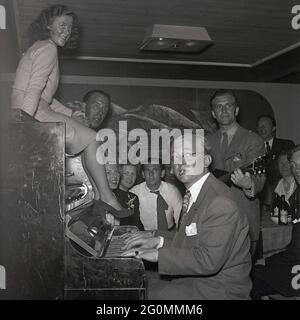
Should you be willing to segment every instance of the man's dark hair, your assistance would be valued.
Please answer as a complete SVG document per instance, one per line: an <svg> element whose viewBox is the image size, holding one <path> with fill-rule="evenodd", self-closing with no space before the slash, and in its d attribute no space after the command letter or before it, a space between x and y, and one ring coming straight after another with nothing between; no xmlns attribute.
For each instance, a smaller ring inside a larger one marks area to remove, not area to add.
<svg viewBox="0 0 300 320"><path fill-rule="evenodd" d="M237 105L237 98L235 94L232 90L226 89L219 89L215 91L212 96L210 100L211 105L212 107L212 101L217 97L221 96L228 95L232 96L235 100L235 101Z"/></svg>
<svg viewBox="0 0 300 320"><path fill-rule="evenodd" d="M291 161L291 159L294 153L298 152L299 150L300 152L300 144L297 145L292 149L288 152L288 160Z"/></svg>
<svg viewBox="0 0 300 320"><path fill-rule="evenodd" d="M100 94L106 97L110 105L111 101L111 99L109 94L99 89L95 89L95 90L88 91L84 96L82 100L83 100L83 102L87 103L91 97L92 95L96 94Z"/></svg>
<svg viewBox="0 0 300 320"><path fill-rule="evenodd" d="M161 170L164 170L164 163L163 165L162 160L161 158L157 159L154 160L159 160L154 162L154 164L152 160L153 160L150 156L147 160L147 163L141 163L141 170L144 171L144 166L147 165L156 164L160 165Z"/></svg>
<svg viewBox="0 0 300 320"><path fill-rule="evenodd" d="M285 149L281 150L281 151L276 159L276 163L275 161L276 165L278 171L279 169L279 158L282 156L287 156L288 161L290 161L289 158L291 150L289 149Z"/></svg>
<svg viewBox="0 0 300 320"><path fill-rule="evenodd" d="M273 128L274 127L276 127L276 121L274 117L272 115L268 114L263 114L262 116L261 114L258 118L256 123L258 123L259 120L263 118L266 118L271 120Z"/></svg>

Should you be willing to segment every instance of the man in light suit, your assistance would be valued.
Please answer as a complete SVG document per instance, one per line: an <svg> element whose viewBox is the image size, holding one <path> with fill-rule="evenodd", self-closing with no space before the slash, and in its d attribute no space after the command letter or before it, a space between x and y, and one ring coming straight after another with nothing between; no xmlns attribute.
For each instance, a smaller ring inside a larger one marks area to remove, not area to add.
<svg viewBox="0 0 300 320"><path fill-rule="evenodd" d="M248 235L249 229L246 216L240 212L228 187L209 173L208 168L211 162L211 157L203 152L204 142L202 137L202 152L195 153L195 144L191 141L185 141L184 148L174 143L173 155L174 159L174 172L178 180L184 184L187 190L183 203L183 207L179 228L176 233L164 232L157 232L154 237L143 236L139 233L128 238L124 256L135 256L151 262L158 262L158 271L161 276L168 276L168 281L161 279L151 279L148 283L148 299L170 299L174 300L185 299L248 299L251 287L251 281L249 275L251 267L251 260L249 251L250 243Z"/></svg>
<svg viewBox="0 0 300 320"><path fill-rule="evenodd" d="M236 118L239 112L239 107L237 99L231 90L217 90L214 94L211 100L211 108L212 114L218 123L219 129L217 132L207 136L211 148L212 162L212 169L224 170L232 173L231 177L232 185L231 189L235 196L238 205L241 212L245 212L248 219L250 229L251 253L254 254L260 231L260 211L259 202L256 196L263 188L265 181L265 175L257 176L243 173L239 168L250 163L258 157L264 155L265 151L264 145L262 139L255 133L245 129L238 124Z"/></svg>

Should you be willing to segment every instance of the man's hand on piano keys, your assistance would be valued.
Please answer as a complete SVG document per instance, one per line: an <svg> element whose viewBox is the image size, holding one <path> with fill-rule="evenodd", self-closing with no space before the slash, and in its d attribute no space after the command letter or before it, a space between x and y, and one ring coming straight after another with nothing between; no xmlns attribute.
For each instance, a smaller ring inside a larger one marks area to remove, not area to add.
<svg viewBox="0 0 300 320"><path fill-rule="evenodd" d="M153 231L138 231L132 230L134 231L125 233L119 237L125 240L130 239L149 238L153 237Z"/></svg>
<svg viewBox="0 0 300 320"><path fill-rule="evenodd" d="M137 258L146 260L150 262L157 262L158 260L158 249L132 249L127 251L122 254L123 257L135 257Z"/></svg>
<svg viewBox="0 0 300 320"><path fill-rule="evenodd" d="M122 250L129 250L133 248L150 249L157 248L157 247L160 242L160 237L154 237L151 235L149 236L150 233L146 231L142 231L129 235L130 236L125 239L125 244L122 248Z"/></svg>

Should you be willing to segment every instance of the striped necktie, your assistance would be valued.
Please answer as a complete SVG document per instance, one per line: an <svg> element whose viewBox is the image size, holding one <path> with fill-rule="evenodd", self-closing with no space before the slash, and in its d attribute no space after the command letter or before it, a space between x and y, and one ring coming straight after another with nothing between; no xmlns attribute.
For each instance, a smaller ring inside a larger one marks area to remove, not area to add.
<svg viewBox="0 0 300 320"><path fill-rule="evenodd" d="M187 189L183 198L182 208L180 218L178 224L178 228L179 228L184 218L188 212L189 205L191 196L191 194L190 190Z"/></svg>

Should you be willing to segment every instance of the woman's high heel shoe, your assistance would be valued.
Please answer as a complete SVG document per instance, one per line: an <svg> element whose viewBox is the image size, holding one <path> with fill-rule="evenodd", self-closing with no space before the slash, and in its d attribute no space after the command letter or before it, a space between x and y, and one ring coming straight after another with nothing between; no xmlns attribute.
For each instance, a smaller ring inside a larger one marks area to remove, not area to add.
<svg viewBox="0 0 300 320"><path fill-rule="evenodd" d="M118 210L117 210L108 204L102 201L102 200L98 200L94 203L92 211L92 215L96 215L108 213L111 213L114 217L119 219L131 216L134 212L134 210L122 207L122 209Z"/></svg>

